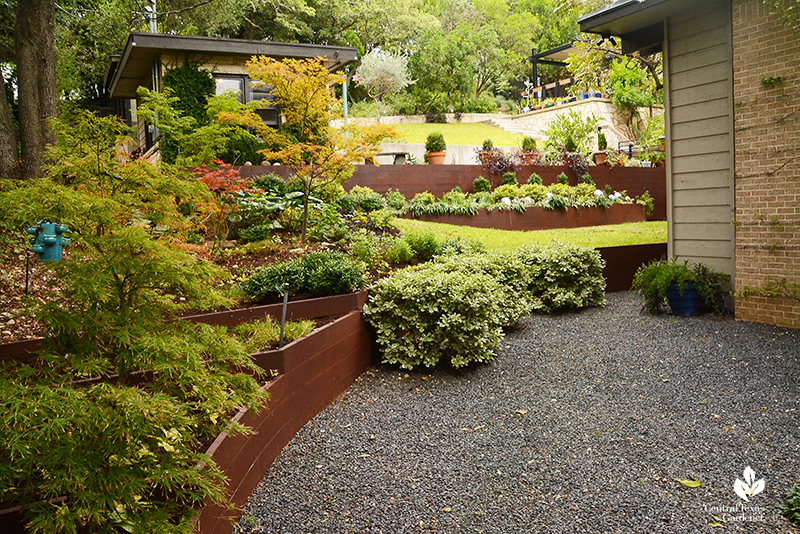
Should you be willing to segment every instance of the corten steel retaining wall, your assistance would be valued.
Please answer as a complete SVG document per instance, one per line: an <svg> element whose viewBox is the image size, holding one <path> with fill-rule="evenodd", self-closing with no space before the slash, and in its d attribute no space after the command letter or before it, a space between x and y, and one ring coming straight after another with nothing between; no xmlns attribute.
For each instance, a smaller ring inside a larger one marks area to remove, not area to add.
<svg viewBox="0 0 800 534"><path fill-rule="evenodd" d="M405 217L424 221L503 230L517 230L528 231L561 228L571 228L646 221L645 208L639 204L617 204L605 209L597 207L561 209L548 210L539 206L527 208L523 214L514 210L492 210L480 209L474 216L458 215L423 215L416 218L410 215Z"/></svg>
<svg viewBox="0 0 800 534"><path fill-rule="evenodd" d="M667 243L662 243L631 245L611 247L602 247L597 249L606 263L603 274L607 281L606 288L607 293L630 290L636 270L642 265L666 257L667 253Z"/></svg>
<svg viewBox="0 0 800 534"><path fill-rule="evenodd" d="M501 177L489 175L480 165L357 165L352 177L343 187L348 190L357 185L370 188L384 195L389 189L398 190L409 199L420 192L427 191L439 197L457 186L466 192L473 192L473 181L480 176L490 179L494 188L500 185ZM591 166L588 172L601 190L607 184L617 191L626 190L630 196L639 196L646 190L654 200L654 209L648 220L666 220L666 175L664 167L623 167ZM526 183L529 176L535 172L541 176L545 185L556 183L558 175L563 172L568 176L571 185L576 185L577 179L567 167L528 165L521 167L517 174L520 184ZM291 177L291 169L284 166L243 166L238 169L243 176L250 177L263 175L273 172L284 178Z"/></svg>
<svg viewBox="0 0 800 534"><path fill-rule="evenodd" d="M279 350L255 355L256 363L267 369L282 369L282 374L264 388L271 395L267 408L254 416L245 411L237 414L236 419L254 430L252 435L219 436L207 451L228 477L229 500L237 507L242 507L279 453L305 424L346 390L364 371L377 362L377 351L359 312L354 311L317 331L312 335L292 343ZM201 534L228 534L234 529L229 520L238 518L239 513L213 504L202 508L198 518L197 530Z"/></svg>

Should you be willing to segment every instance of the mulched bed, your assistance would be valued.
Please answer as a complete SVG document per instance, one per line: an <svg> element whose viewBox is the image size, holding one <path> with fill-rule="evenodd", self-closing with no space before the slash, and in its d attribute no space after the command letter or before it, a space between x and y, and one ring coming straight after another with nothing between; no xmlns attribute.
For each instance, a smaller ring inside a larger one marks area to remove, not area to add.
<svg viewBox="0 0 800 534"><path fill-rule="evenodd" d="M235 533L325 532L408 533L412 532L575 533L800 532L778 514L785 493L800 481L800 331L712 317L684 318L645 315L638 301L624 292L608 295L608 307L555 316L536 316L524 319L519 330L507 335L494 362L457 371L446 367L407 372L383 365L371 368L342 397L303 428L274 463L244 509ZM747 503L734 494L733 486L749 465L766 488ZM674 480L694 477L703 484L692 489Z"/></svg>

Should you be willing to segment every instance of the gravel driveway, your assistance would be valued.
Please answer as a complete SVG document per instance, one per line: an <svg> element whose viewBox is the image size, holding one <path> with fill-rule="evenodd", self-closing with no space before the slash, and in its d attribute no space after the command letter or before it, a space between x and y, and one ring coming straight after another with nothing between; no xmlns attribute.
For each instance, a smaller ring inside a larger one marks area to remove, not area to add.
<svg viewBox="0 0 800 534"><path fill-rule="evenodd" d="M457 371L446 368L408 372L384 366L370 368L343 396L304 427L275 462L249 501L235 532L278 533L323 532L410 533L414 532L559 533L645 532L649 533L738 532L799 533L777 510L787 491L800 482L800 331L726 319L649 316L640 311L639 301L626 293L609 294L606 307L557 316L536 316L524 319L519 330L507 334L494 362ZM733 493L736 478L748 483L764 479L764 490L745 501ZM691 488L674 480L693 478L703 485ZM750 465L756 479L745 479L744 470Z"/></svg>

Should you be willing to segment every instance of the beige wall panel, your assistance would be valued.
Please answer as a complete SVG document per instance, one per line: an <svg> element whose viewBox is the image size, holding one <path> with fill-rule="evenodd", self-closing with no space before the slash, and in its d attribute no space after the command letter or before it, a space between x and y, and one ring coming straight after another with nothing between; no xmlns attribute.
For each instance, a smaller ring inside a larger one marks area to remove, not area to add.
<svg viewBox="0 0 800 534"><path fill-rule="evenodd" d="M703 136L699 135L691 139L680 140L673 143L673 150L683 155L690 156L717 153L727 151L731 141L731 135L724 133L714 134L719 132L708 132ZM696 129L702 129L701 126Z"/></svg>
<svg viewBox="0 0 800 534"><path fill-rule="evenodd" d="M713 135L721 135L730 136L730 119L727 115L699 120L695 120L688 122L673 124L672 129L672 133L675 139L673 146L673 150L676 143L685 140L689 142L695 138L706 137Z"/></svg>
<svg viewBox="0 0 800 534"><path fill-rule="evenodd" d="M696 71L701 65L713 65L719 63L722 55L724 54L726 47L726 43L720 43L708 47L687 51L679 56L672 56L669 63L672 74L681 74L687 72Z"/></svg>
<svg viewBox="0 0 800 534"><path fill-rule="evenodd" d="M727 23L721 11L706 11L704 17L694 18L685 22L675 22L674 17L670 23L670 53L673 58L678 57L686 53L728 42L730 33L729 18Z"/></svg>
<svg viewBox="0 0 800 534"><path fill-rule="evenodd" d="M713 101L700 103L678 107L673 107L672 112L672 116L673 124L677 123L690 122L712 118L723 117L730 117L729 111L730 103L726 98Z"/></svg>
<svg viewBox="0 0 800 534"><path fill-rule="evenodd" d="M730 87L730 79L710 81L693 87L674 91L672 97L672 103L674 107L680 107L705 103L727 98Z"/></svg>
<svg viewBox="0 0 800 534"><path fill-rule="evenodd" d="M674 247L675 255L679 257L687 257L698 258L698 260L693 260L703 263L707 263L704 258L715 258L719 260L727 260L730 256L730 245L728 241L711 241L707 240L680 240L676 241Z"/></svg>
<svg viewBox="0 0 800 534"><path fill-rule="evenodd" d="M673 207L673 213L677 224L702 223L730 223L734 217L734 212L732 207L728 206L705 206ZM709 236L710 240L717 239L717 236Z"/></svg>
<svg viewBox="0 0 800 534"><path fill-rule="evenodd" d="M672 169L674 173L683 173L687 172L700 173L707 171L727 170L732 169L732 159L730 153L711 153L694 156L675 156L672 161L673 165ZM730 187L734 186L731 182Z"/></svg>
<svg viewBox="0 0 800 534"><path fill-rule="evenodd" d="M731 188L733 179L731 170L725 169L711 172L698 173L694 172L673 174L674 191L692 189L723 188Z"/></svg>
<svg viewBox="0 0 800 534"><path fill-rule="evenodd" d="M717 236L722 240L730 240L734 238L735 230L732 222L726 223L705 223L679 224L675 226L674 230L675 238L679 240L700 240L704 239L709 235L713 235Z"/></svg>
<svg viewBox="0 0 800 534"><path fill-rule="evenodd" d="M692 206L732 206L733 200L733 196L729 188L715 188L717 189L689 190L676 190L674 193L674 202L678 205L689 207Z"/></svg>
<svg viewBox="0 0 800 534"><path fill-rule="evenodd" d="M721 62L713 63L714 59L719 60L719 51L715 48L706 51L706 53L714 53L715 58L708 58L709 61L700 61L692 64L693 66L679 71L673 68L672 73L673 83L684 90L694 87L703 85L712 81L729 80L730 72L729 73L730 65L728 62ZM689 56L683 56L688 61L693 58ZM697 58L700 60L706 58Z"/></svg>

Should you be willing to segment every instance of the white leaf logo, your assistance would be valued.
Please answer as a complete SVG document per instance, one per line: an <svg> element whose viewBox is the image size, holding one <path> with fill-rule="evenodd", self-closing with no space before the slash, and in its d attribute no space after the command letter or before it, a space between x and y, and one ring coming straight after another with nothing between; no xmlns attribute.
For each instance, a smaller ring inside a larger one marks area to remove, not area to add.
<svg viewBox="0 0 800 534"><path fill-rule="evenodd" d="M749 502L749 497L755 496L763 491L765 487L765 483L763 479L756 481L756 477L755 473L750 466L747 466L744 471L743 475L745 482L737 478L734 485L735 493L742 499Z"/></svg>

